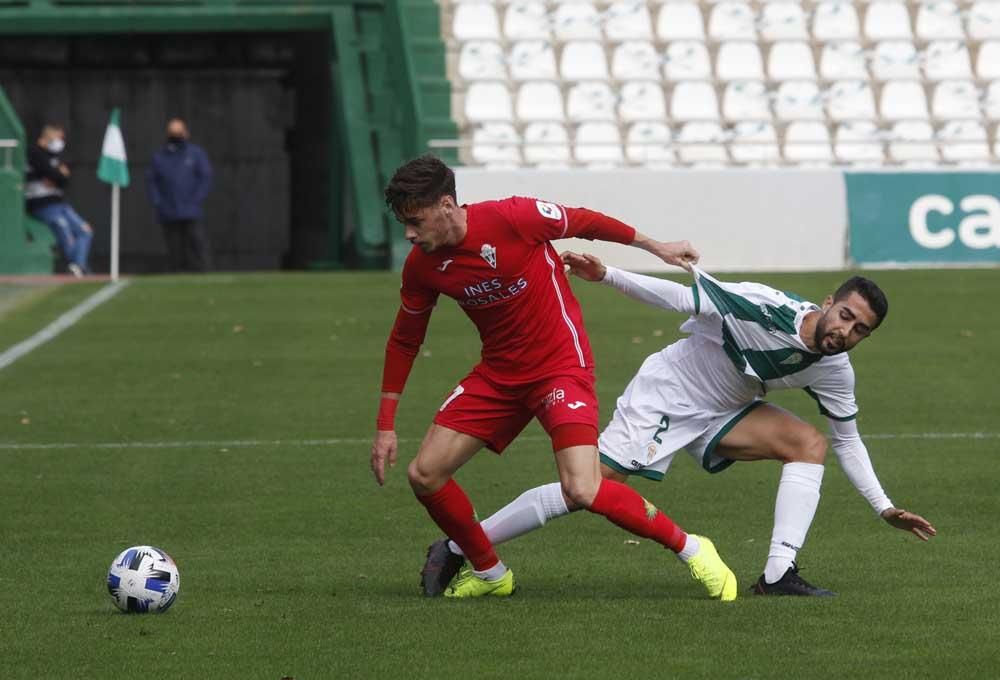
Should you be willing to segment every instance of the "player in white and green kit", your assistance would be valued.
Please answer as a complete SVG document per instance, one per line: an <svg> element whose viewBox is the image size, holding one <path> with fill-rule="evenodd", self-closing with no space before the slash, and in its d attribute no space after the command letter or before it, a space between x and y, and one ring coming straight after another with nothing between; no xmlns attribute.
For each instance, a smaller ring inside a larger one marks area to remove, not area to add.
<svg viewBox="0 0 1000 680"><path fill-rule="evenodd" d="M680 328L689 335L647 358L618 401L611 421L599 438L603 476L623 481L632 475L662 480L677 450L684 448L709 472L719 472L736 461L775 459L784 463L775 506L775 520L766 567L752 589L759 594L832 595L830 591L810 585L800 577L794 559L803 544L819 500L827 440L818 430L789 412L761 399L771 390L802 387L816 400L830 424L830 440L844 473L879 515L892 525L926 539L937 531L922 517L895 507L881 487L857 428L853 369L846 353L873 332L888 311L883 292L869 279L853 276L820 306L758 283L722 283L694 267L692 287L604 266L595 256L564 253L563 260L582 279L604 282L630 297L664 309L691 315ZM558 483L531 489L481 523L494 545L513 538L571 511ZM427 558L456 571L461 565L460 550L439 543L432 546Z"/></svg>

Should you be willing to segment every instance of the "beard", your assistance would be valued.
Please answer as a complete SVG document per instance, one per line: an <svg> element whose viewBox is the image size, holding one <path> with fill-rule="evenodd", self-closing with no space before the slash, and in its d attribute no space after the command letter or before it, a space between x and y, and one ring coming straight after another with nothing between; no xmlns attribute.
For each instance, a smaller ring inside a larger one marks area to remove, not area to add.
<svg viewBox="0 0 1000 680"><path fill-rule="evenodd" d="M826 312L817 322L814 334L814 344L822 355L826 356L830 356L838 354L846 350L844 338L834 333L830 333L826 321Z"/></svg>

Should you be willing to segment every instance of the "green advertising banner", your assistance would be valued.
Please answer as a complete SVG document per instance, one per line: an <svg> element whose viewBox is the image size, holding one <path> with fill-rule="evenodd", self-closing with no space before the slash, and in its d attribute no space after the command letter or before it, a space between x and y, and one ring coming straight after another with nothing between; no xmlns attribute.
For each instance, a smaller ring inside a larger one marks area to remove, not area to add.
<svg viewBox="0 0 1000 680"><path fill-rule="evenodd" d="M892 263L1000 263L1000 173L977 172L931 173L849 173L845 174L847 193L849 229L849 250L851 259L857 264Z"/></svg>

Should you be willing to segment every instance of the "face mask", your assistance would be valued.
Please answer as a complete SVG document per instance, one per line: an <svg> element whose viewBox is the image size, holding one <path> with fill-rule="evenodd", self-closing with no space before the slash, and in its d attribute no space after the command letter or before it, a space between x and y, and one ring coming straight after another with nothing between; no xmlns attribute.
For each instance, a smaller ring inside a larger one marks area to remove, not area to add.
<svg viewBox="0 0 1000 680"><path fill-rule="evenodd" d="M170 144L178 145L182 144L186 141L185 137L181 136L173 135L168 135L167 141Z"/></svg>
<svg viewBox="0 0 1000 680"><path fill-rule="evenodd" d="M47 148L50 152L58 154L65 148L65 143L63 139L59 138L55 138L48 141Z"/></svg>

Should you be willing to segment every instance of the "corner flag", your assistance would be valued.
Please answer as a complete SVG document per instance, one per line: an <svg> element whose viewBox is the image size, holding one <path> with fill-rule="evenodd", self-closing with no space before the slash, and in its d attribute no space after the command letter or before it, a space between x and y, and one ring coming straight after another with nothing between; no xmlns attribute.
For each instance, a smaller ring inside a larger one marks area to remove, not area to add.
<svg viewBox="0 0 1000 680"><path fill-rule="evenodd" d="M103 142L101 155L97 170L97 175L99 179L107 183L125 187L129 185L130 181L124 141L119 124L120 110L116 108L112 111L109 124L107 128Z"/></svg>
<svg viewBox="0 0 1000 680"><path fill-rule="evenodd" d="M129 186L130 181L124 141L119 124L120 112L116 107L112 112L102 145L102 150L97 169L98 179L112 185L111 216L111 254L110 273L112 281L117 281L119 272L120 230L120 188Z"/></svg>

